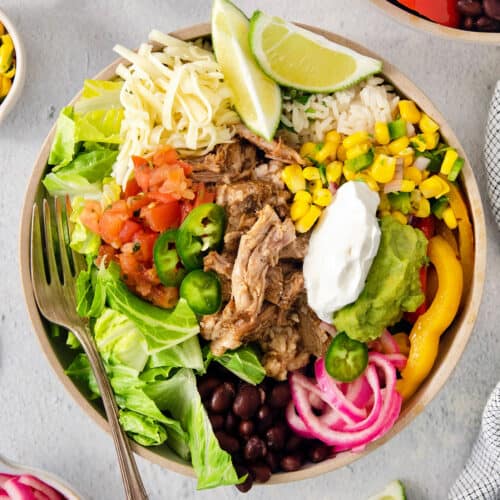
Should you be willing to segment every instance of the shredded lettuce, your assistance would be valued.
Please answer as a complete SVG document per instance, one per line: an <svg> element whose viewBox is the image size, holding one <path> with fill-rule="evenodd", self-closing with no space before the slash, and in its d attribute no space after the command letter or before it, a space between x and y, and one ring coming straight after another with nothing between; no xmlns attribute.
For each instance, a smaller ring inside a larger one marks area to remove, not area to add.
<svg viewBox="0 0 500 500"><path fill-rule="evenodd" d="M130 410L120 410L119 415L119 420L122 427L129 435L133 439L140 444L144 446L153 446L163 444L167 439L167 434L165 428L155 420Z"/></svg>
<svg viewBox="0 0 500 500"><path fill-rule="evenodd" d="M231 456L221 449L199 395L196 384L196 377L191 369L182 368L170 379L146 386L144 390L155 402L159 409L171 412L173 417L179 421L188 435L192 464L198 479L197 489L205 489L225 485L239 484L244 478L239 479L232 463Z"/></svg>

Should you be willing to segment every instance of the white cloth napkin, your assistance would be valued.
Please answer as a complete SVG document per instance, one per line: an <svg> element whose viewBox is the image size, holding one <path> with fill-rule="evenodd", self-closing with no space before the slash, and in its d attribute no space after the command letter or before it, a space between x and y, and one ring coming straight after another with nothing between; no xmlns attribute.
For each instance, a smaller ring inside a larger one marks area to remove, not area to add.
<svg viewBox="0 0 500 500"><path fill-rule="evenodd" d="M490 107L486 132L486 138L484 152L485 163L487 175L488 187L488 192L490 199L493 213L500 228L500 81L497 83Z"/></svg>
<svg viewBox="0 0 500 500"><path fill-rule="evenodd" d="M472 453L466 464L464 469L449 492L448 500L500 500L500 382L490 396L484 411L479 436L473 448ZM493 213L500 228L500 80L494 92L489 112L484 153L488 184L488 191Z"/></svg>

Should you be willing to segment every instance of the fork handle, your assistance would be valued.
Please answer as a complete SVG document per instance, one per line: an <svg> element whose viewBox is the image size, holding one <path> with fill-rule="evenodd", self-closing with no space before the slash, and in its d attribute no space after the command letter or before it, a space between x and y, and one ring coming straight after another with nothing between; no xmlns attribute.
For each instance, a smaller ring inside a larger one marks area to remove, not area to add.
<svg viewBox="0 0 500 500"><path fill-rule="evenodd" d="M135 459L131 450L129 441L119 422L118 413L118 409L111 386L102 361L99 355L94 341L89 331L85 327L81 327L78 336L84 350L87 355L98 385L117 454L124 487L127 500L148 500L147 494L140 476Z"/></svg>

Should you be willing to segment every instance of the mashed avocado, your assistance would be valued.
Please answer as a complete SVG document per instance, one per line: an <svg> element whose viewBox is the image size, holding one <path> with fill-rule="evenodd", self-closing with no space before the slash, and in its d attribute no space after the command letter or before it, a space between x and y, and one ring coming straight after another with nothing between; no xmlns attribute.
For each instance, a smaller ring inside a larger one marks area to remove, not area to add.
<svg viewBox="0 0 500 500"><path fill-rule="evenodd" d="M404 311L415 311L425 299L421 289L419 270L426 262L427 240L422 232L408 225L403 225L391 216L386 216L381 221L381 237L379 249L368 274L365 287L356 301L346 306L334 313L333 322L338 331L345 331L348 336L359 341L366 342L378 338L385 327L392 325L400 320Z"/></svg>

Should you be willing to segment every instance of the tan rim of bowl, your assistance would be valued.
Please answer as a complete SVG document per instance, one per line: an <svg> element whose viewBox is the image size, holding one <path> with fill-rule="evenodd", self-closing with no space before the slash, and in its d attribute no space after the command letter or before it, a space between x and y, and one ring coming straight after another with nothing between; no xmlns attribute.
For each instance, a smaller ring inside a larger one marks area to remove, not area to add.
<svg viewBox="0 0 500 500"><path fill-rule="evenodd" d="M444 26L413 14L391 3L387 0L369 0L375 5L384 12L398 22L409 26L414 29L425 31L438 36L450 39L461 41L496 45L500 45L500 33L478 32L465 30ZM433 0L437 2L442 0Z"/></svg>
<svg viewBox="0 0 500 500"><path fill-rule="evenodd" d="M400 93L412 98L421 108L441 125L442 134L451 146L456 148L466 160L462 180L468 200L475 236L475 257L473 281L468 291L463 309L441 341L439 357L432 372L416 394L405 404L400 417L393 428L381 439L369 446L361 453L346 452L319 464L312 464L298 471L273 475L268 484L284 483L313 477L339 468L351 463L369 453L394 436L413 420L437 394L457 364L471 334L477 317L485 278L486 254L486 232L483 210L477 184L470 164L457 138L442 116L427 97L407 78L389 63L384 62L384 77L396 87ZM21 277L29 315L41 346L53 369L71 395L90 417L109 433L107 423L101 411L84 397L66 374L54 350L35 303L30 278L29 249L30 222L33 203L39 194L40 181L44 172L55 128L54 126L46 139L36 160L25 198L20 230L20 257ZM195 476L192 467L164 448L146 448L133 443L134 451L154 463L187 476ZM369 56L379 57L361 46L335 34L309 26L301 26ZM210 24L201 24L172 33L172 35L185 40L200 38L210 34ZM97 75L97 79L108 79L114 75L114 70L121 60L117 60Z"/></svg>
<svg viewBox="0 0 500 500"><path fill-rule="evenodd" d="M6 14L0 9L0 20L4 25L8 34L11 36L16 54L16 72L11 89L3 101L0 105L0 125L3 120L15 106L21 96L25 81L26 75L26 60L24 46L17 30Z"/></svg>

